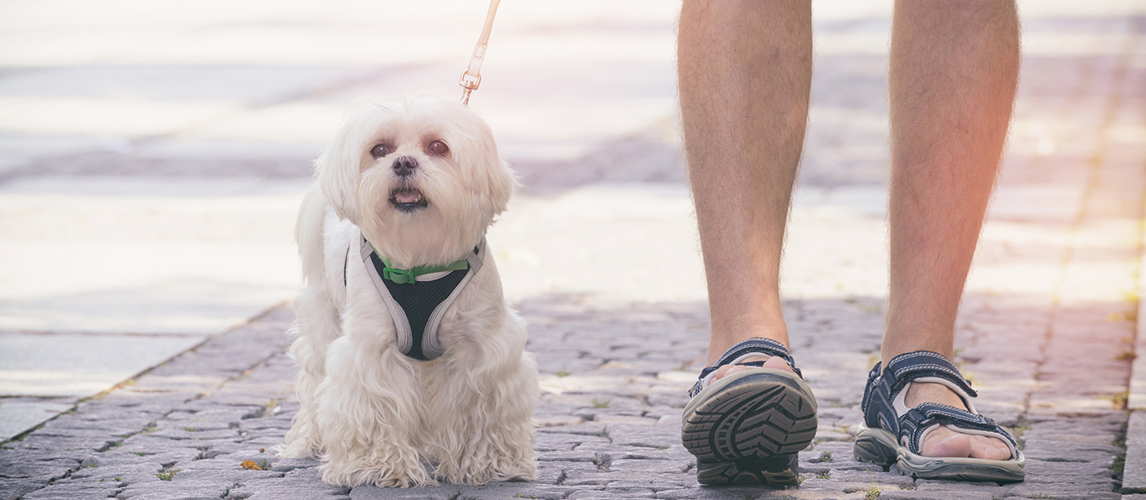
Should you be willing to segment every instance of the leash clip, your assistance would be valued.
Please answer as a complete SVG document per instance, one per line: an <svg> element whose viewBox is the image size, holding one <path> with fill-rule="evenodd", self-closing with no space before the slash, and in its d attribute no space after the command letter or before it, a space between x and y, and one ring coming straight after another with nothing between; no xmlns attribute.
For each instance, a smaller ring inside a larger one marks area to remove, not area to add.
<svg viewBox="0 0 1146 500"><path fill-rule="evenodd" d="M463 95L461 101L462 105L468 105L469 100L471 93L479 87L481 81L480 68L486 53L488 40L498 5L501 0L491 0L490 7L487 13L487 17L481 34L473 52L471 60L468 67L461 76L459 84L463 89Z"/></svg>
<svg viewBox="0 0 1146 500"><path fill-rule="evenodd" d="M463 89L463 96L461 102L464 105L468 105L469 98L472 91L478 89L481 81L481 74L471 75L468 69L461 75L459 84Z"/></svg>

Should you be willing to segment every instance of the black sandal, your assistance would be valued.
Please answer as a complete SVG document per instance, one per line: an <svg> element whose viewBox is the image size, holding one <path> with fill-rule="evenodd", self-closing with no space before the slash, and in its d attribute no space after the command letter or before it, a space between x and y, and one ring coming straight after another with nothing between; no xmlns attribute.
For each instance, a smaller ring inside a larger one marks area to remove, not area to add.
<svg viewBox="0 0 1146 500"><path fill-rule="evenodd" d="M724 354L714 366L705 368L690 393L692 397L683 414L682 441L687 450L697 457L698 482L708 485L741 484L798 485L798 452L806 448L814 437L817 429L817 404L811 390L803 380L785 346L771 339L753 338L735 345ZM779 357L787 362L795 372L761 367L763 362L742 362L747 358L761 355ZM724 365L739 365L752 367L713 381L713 373Z"/></svg>
<svg viewBox="0 0 1146 500"><path fill-rule="evenodd" d="M976 481L1019 482L1025 479L1025 458L1013 437L991 419L978 413L971 401L977 394L955 366L945 356L929 351L916 351L894 357L882 370L879 362L871 370L861 406L866 420L859 428L854 446L854 455L857 460L877 464L887 468L894 463L905 474L917 478ZM1012 456L1005 460L921 456L923 438L941 425L957 432L992 437L1002 440L1008 447ZM936 403L923 403L913 408L906 408L904 400L908 387L917 381L942 384L957 394L963 400L966 410Z"/></svg>

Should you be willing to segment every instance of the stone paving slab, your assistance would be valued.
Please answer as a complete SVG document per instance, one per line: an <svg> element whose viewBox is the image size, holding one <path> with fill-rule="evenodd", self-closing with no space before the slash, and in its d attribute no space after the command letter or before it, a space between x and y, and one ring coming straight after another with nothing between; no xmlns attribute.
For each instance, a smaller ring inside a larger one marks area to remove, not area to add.
<svg viewBox="0 0 1146 500"><path fill-rule="evenodd" d="M61 396L89 397L103 391L202 342L206 336L116 336L55 333L32 336L15 333L0 333L0 394L10 395Z"/></svg>
<svg viewBox="0 0 1146 500"><path fill-rule="evenodd" d="M0 330L195 335L214 334L239 324L297 293L300 281L296 272L282 272L298 263L289 236L306 181L274 181L252 178L187 180L177 183L155 178L143 179L110 175L98 177L40 177L14 180L0 184L0 250L6 257L0 264ZM128 376L151 365L136 367Z"/></svg>
<svg viewBox="0 0 1146 500"><path fill-rule="evenodd" d="M533 482L497 483L481 487L447 485L408 490L359 487L348 490L326 486L317 478L318 461L277 459L270 448L280 443L297 405L292 396L293 363L286 357L284 331L292 317L288 310L278 309L138 377L132 385L85 402L0 451L0 479L7 498L57 498L63 495L113 495L119 498L303 498L591 498L863 498L878 489L882 498L1114 498L1110 467L1118 449L1110 444L1126 421L1119 412L1032 416L1008 423L1019 432L1030 458L1026 483L1003 485L917 480L853 460L850 433L859 421L858 399L868 356L860 346L877 346L880 330L861 328L865 323L878 328L883 317L871 307L879 302L791 301L784 305L796 338L833 339L817 345L814 357L805 342L796 352L819 399L821 427L814 444L800 454L803 484L795 490L704 488L695 483L694 460L679 443L680 413L704 347L707 318L704 304L634 304L623 308L570 311L567 306L575 297L555 296L522 302L519 309L531 323L529 349L539 358L547 391L536 413L541 478ZM589 362L574 368L561 368L557 361L574 355ZM238 465L246 459L266 464L268 471L245 471Z"/></svg>
<svg viewBox="0 0 1146 500"><path fill-rule="evenodd" d="M71 409L78 398L71 397L53 398L26 398L8 397L0 401L0 439L9 439L34 427L43 422Z"/></svg>
<svg viewBox="0 0 1146 500"><path fill-rule="evenodd" d="M1038 1L1023 2L1025 58L1008 153L959 322L956 360L982 393L982 410L1012 428L1030 456L1026 483L1002 486L915 480L853 462L848 452L864 375L878 352L886 285L882 199L887 171L886 52L889 2L816 2L817 59L801 193L793 214L784 279L795 353L820 401L821 427L813 447L800 455L804 481L799 489L702 488L694 483L691 458L679 446L679 413L703 357L707 325L691 233L673 110L672 25L676 6L662 2L524 3L505 10L475 109L486 113L535 199L520 198L499 230L499 265L532 329L530 348L543 361L545 398L536 413L543 476L537 482L404 490L326 488L316 477L316 461L284 461L269 456L297 407L290 395L291 364L281 356L289 313L279 309L135 379L134 384L87 401L0 450L0 496L32 498L285 498L867 498L1058 498L1115 498L1132 487L1137 426L1122 407L1134 352L1143 190L1142 7L1127 2ZM256 12L234 3L169 4L162 13L130 0L145 29L105 21L117 11L71 1L4 5L22 15L0 16L0 61L11 81L0 109L5 186L41 185L51 197L70 184L37 176L81 177L88 184L114 173L101 190L146 183L167 201L205 179L207 184L305 180L309 162L348 101L370 91L392 92L417 81L454 81L463 59L451 60L454 46L470 47L467 16L484 14L484 4L441 10L448 2L424 3L396 14L433 17L444 37L413 21L389 31L374 28L392 19L398 6L363 2L339 7L287 4ZM618 286L583 281L552 261L615 265L639 258L620 242L652 224L671 262L642 284L631 271ZM610 252L585 255L565 243L571 228L606 226L616 217L603 209L646 209L601 230ZM228 314L239 322L277 301L254 299L247 313L200 307L194 321ZM114 95L128 77L156 83L139 99ZM90 216L81 201L63 218L35 218L45 231L70 217ZM45 82L77 73L95 85L56 86ZM172 211L158 227L184 227L187 215ZM237 462L266 460L270 471L241 471ZM72 224L96 233L116 229L115 224ZM273 272L293 278L295 266L279 262ZM263 225L244 223L239 234L262 234ZM75 120L23 119L59 112ZM209 238L228 225L207 221ZM289 226L290 216L256 219ZM551 19L553 8L568 9L561 23ZM397 47L386 56L362 47ZM131 321L139 310L107 317ZM175 287L174 299L199 288ZM147 213L136 203L122 213ZM20 255L45 256L39 246ZM132 120L103 120L111 112Z"/></svg>

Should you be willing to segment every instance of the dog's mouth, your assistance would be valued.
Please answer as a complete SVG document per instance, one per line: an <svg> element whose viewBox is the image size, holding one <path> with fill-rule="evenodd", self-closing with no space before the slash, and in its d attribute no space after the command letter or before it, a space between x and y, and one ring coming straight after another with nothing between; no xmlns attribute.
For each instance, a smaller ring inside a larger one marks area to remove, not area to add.
<svg viewBox="0 0 1146 500"><path fill-rule="evenodd" d="M391 192L389 200L392 205L397 209L406 212L412 212L426 207L428 203L423 195L419 190L409 187L400 187Z"/></svg>

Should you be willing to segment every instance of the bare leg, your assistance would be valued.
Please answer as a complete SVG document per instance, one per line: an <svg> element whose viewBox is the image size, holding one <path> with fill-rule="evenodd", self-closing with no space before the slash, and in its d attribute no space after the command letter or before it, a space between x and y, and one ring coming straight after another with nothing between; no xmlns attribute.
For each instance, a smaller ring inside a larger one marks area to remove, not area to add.
<svg viewBox="0 0 1146 500"><path fill-rule="evenodd" d="M778 271L793 182L802 149L809 98L812 58L811 15L810 1L685 0L679 23L678 63L681 106L690 179L694 197L707 278L712 321L708 365L714 364L718 357L737 342L754 337L770 338L788 344L787 332L780 308ZM775 359L777 369L788 365Z"/></svg>
<svg viewBox="0 0 1146 500"><path fill-rule="evenodd" d="M896 2L893 25L890 69L892 168L890 212L891 240L890 303L881 356L885 361L905 352L928 349L953 358L954 320L994 181L1012 109L1019 64L1019 28L1013 0L980 0L964 2ZM1010 454L1000 440L959 434L941 427L922 444L923 455L1006 459ZM939 384L914 384L906 397L909 407L928 400L962 408L959 398Z"/></svg>

